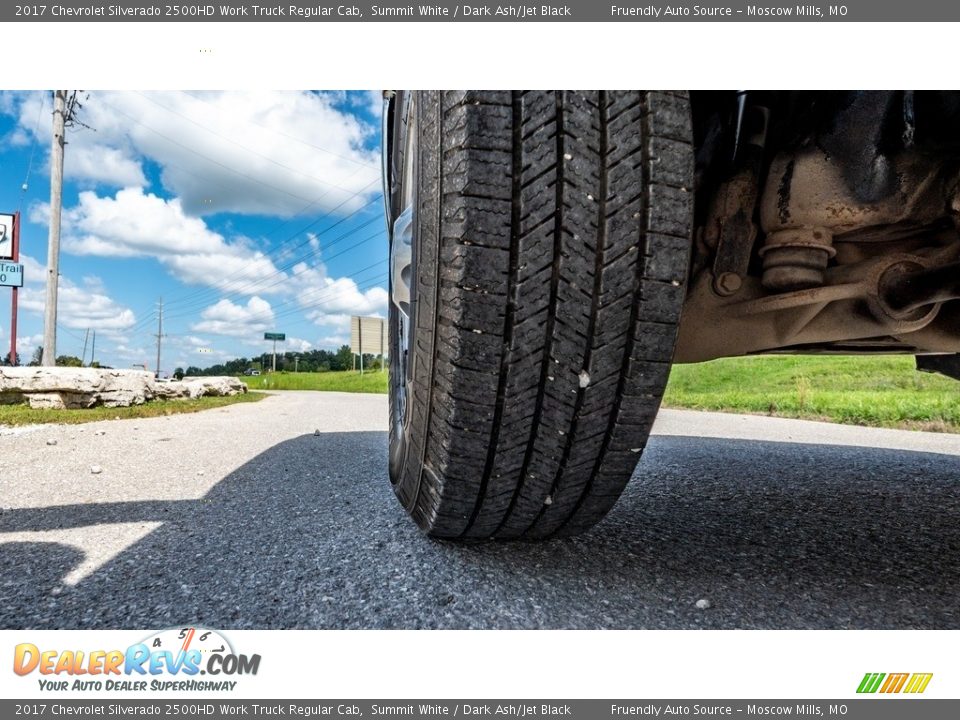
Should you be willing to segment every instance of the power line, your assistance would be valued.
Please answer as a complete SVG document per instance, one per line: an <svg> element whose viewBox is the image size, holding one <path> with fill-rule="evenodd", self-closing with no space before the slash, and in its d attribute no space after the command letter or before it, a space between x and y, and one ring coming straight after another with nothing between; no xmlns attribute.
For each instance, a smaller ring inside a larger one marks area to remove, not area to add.
<svg viewBox="0 0 960 720"><path fill-rule="evenodd" d="M135 123L166 140L216 165L264 186L293 197L300 197L295 194L242 172L187 146L124 112L102 97L97 97L103 104ZM322 201L333 189L347 193L347 197L335 207L280 243L267 257L274 253L281 251L286 244L302 233L307 231L325 218L331 215L355 198L367 192L370 188L379 183L379 178L375 178L358 191L352 192L343 187L332 184L311 176L307 176L330 187L320 198L311 201L298 212L303 212ZM145 99L174 114L200 127L204 130L291 171L300 173L296 169L283 165L205 126L200 123L158 103L145 95L141 94ZM203 296L212 297L221 290L214 288L198 290L181 297L174 297L168 304L180 303ZM340 221L343 222L380 200L377 196ZM165 162L164 165L186 172L196 177L202 177L173 163ZM267 235L269 236L292 221L288 220L272 229ZM271 277L275 277L281 273L276 271L265 278L260 278L260 283ZM244 271L235 271L227 279L239 277ZM309 242L309 238L292 249L295 250ZM350 175L348 179L354 177L359 170ZM135 142L127 131L128 138ZM369 169L373 166L363 165Z"/></svg>
<svg viewBox="0 0 960 720"><path fill-rule="evenodd" d="M274 313L273 318L274 320L291 316L295 314L322 306L337 297L337 291L326 287L307 292L323 292L321 296L311 299L308 303L298 305L278 314ZM382 260L358 270L349 275L342 277L353 280L357 285L357 291L361 292L378 286L388 278L388 273L383 272L373 277L365 279L361 282L357 282L360 275L369 270L386 264L387 260ZM307 295L302 295L292 300L289 300L272 307L271 312L277 308L287 306L295 302L301 303ZM168 321L177 317L185 317L182 315L167 317Z"/></svg>
<svg viewBox="0 0 960 720"><path fill-rule="evenodd" d="M339 253L331 257L331 259L350 251L357 247L377 238L380 234L374 234ZM386 260L384 259L358 271L353 275L342 276L337 279L355 279L355 275L358 275L368 269L385 264ZM296 301L298 299L289 299L281 302L274 306L274 309L288 305ZM317 288L305 291L308 293L325 290L327 288Z"/></svg>
<svg viewBox="0 0 960 720"><path fill-rule="evenodd" d="M23 202L29 186L29 182L31 177L35 154L39 138L39 128L45 103L45 93L40 92L40 104L33 134L33 141L29 158L28 163L27 171L22 185L18 203L18 208L17 212L21 213Z"/></svg>
<svg viewBox="0 0 960 720"><path fill-rule="evenodd" d="M280 242L278 246L263 254L270 259L272 255L278 255L288 251L283 247L301 235L332 214L343 205L345 202L321 216ZM224 291L218 287L208 287L199 289L171 301L167 305L173 305L202 296L211 297ZM317 237L329 231L354 217L376 202L380 201L380 196L376 196L359 208L318 233ZM295 251L312 241L309 236L307 239L289 248L289 252ZM244 271L237 270L221 280L228 280L240 277ZM271 273L266 277L275 277L280 274L282 270L278 270Z"/></svg>
<svg viewBox="0 0 960 720"><path fill-rule="evenodd" d="M328 286L309 289L292 298L280 302L271 306L271 310L275 311L281 308L285 308L295 304L301 307L304 300L308 298L314 293L325 293L318 298L312 298L322 302L326 302L336 297L336 292ZM386 264L387 260L381 260L354 272L354 273L337 278L337 280L351 280L358 284L359 276L365 272L374 268L381 267ZM295 311L298 308L290 308ZM363 281L368 282L369 278Z"/></svg>
<svg viewBox="0 0 960 720"><path fill-rule="evenodd" d="M349 252L364 244L380 237L384 234L382 230L364 239L351 245L340 252L333 255L328 259L332 260ZM172 319L186 317L193 314L199 307L199 305L193 307L183 308L177 314L170 317ZM285 276L270 285L260 289L261 292L292 278ZM235 298L241 293L233 293L235 294L224 295L221 300L226 299Z"/></svg>
<svg viewBox="0 0 960 720"><path fill-rule="evenodd" d="M294 308L290 308L280 313L274 314L274 320L289 317L298 313L317 308L328 303L336 297L336 292L330 292L319 298L315 298L308 303L299 306ZM357 285L357 291L360 292L371 289L375 287L379 287L382 282L388 278L389 274L385 272L372 278L365 280L363 285Z"/></svg>
<svg viewBox="0 0 960 720"><path fill-rule="evenodd" d="M151 310L151 312L142 318L142 319L126 330L127 333L136 334L145 329L151 325L155 316L155 312Z"/></svg>
<svg viewBox="0 0 960 720"><path fill-rule="evenodd" d="M156 355L156 377L160 379L161 352L163 333L163 301L161 296L159 300L158 319L158 327L156 335L157 350Z"/></svg>
<svg viewBox="0 0 960 720"><path fill-rule="evenodd" d="M193 300L185 306L179 307L177 317L181 317L192 312L209 302L218 295L223 299L228 299L251 295L255 292L262 292L292 278L284 273L310 258L326 250L371 224L381 219L375 217L370 220L354 228L338 237L326 245L287 262L276 270L261 277L251 282L243 281L233 287L215 288L208 288L194 295ZM373 236L350 246L347 251L355 248L382 233L381 231ZM341 256L342 252L323 259L328 260ZM307 243L309 240L291 250L295 250ZM185 303L185 298L180 300Z"/></svg>

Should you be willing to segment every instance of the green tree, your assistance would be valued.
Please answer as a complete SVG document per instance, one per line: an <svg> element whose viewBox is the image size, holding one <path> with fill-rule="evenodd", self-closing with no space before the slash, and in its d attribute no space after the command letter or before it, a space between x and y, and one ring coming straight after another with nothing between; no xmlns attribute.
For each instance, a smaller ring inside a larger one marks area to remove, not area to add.
<svg viewBox="0 0 960 720"><path fill-rule="evenodd" d="M173 374L175 379L177 380L181 380L184 376L184 369L181 367L177 367L174 372Z"/></svg>
<svg viewBox="0 0 960 720"><path fill-rule="evenodd" d="M74 356L62 355L56 358L55 365L62 367L82 367L83 364L80 358Z"/></svg>
<svg viewBox="0 0 960 720"><path fill-rule="evenodd" d="M353 366L353 353L349 345L344 345L343 344L332 359L330 365L331 370L350 370Z"/></svg>
<svg viewBox="0 0 960 720"><path fill-rule="evenodd" d="M43 346L37 346L32 355L28 366L40 366L42 361L43 350Z"/></svg>

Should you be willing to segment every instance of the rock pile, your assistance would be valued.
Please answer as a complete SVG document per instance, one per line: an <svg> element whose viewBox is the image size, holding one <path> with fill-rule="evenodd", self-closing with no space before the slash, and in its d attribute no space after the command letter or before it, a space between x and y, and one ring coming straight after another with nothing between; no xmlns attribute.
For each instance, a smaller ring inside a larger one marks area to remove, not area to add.
<svg viewBox="0 0 960 720"><path fill-rule="evenodd" d="M39 367L0 367L0 404L28 402L32 408L88 408L96 406L121 407L140 404L155 399L194 398L205 396L229 396L247 392L247 385L232 377L186 377L181 381L157 381L151 372L132 370L110 370L93 368Z"/></svg>

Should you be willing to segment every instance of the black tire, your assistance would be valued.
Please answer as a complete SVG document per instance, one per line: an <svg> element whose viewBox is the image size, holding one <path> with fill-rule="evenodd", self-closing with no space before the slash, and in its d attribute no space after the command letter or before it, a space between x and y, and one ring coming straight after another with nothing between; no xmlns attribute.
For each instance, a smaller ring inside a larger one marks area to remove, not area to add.
<svg viewBox="0 0 960 720"><path fill-rule="evenodd" d="M631 475L648 436L667 381L687 278L693 210L693 153L687 94L664 92L497 92L417 92L415 104L417 136L414 315L407 417L391 412L391 480L402 504L426 533L443 538L541 538L574 534L590 528L612 507ZM397 346L396 310L391 306L391 350ZM392 396L402 381L393 362ZM397 122L399 136L407 125Z"/></svg>

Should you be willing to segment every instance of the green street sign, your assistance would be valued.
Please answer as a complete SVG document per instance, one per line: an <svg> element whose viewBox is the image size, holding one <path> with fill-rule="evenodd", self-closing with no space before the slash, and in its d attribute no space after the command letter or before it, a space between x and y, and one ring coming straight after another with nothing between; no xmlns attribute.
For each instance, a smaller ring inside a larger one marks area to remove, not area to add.
<svg viewBox="0 0 960 720"><path fill-rule="evenodd" d="M264 333L264 339L267 340L281 341L285 341L285 333Z"/></svg>

